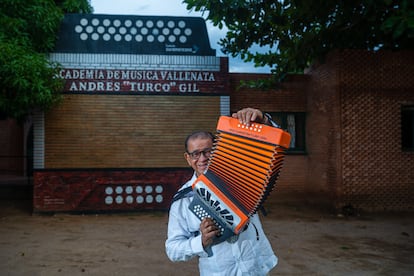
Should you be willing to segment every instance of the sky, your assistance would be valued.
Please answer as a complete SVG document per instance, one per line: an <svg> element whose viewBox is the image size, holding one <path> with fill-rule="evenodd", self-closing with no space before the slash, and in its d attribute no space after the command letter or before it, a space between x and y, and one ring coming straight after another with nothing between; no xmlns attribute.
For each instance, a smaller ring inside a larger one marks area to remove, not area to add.
<svg viewBox="0 0 414 276"><path fill-rule="evenodd" d="M178 16L189 16L193 17L198 16L202 16L201 12L190 11L186 9L186 5L182 3L182 0L91 0L91 4L96 14L110 14L131 15ZM270 73L270 67L256 67L251 63L245 63L239 58L233 58L229 56L229 68L230 72L257 73ZM208 21L206 23L210 41L211 47L216 50L216 56L225 56L221 51L218 44L219 39L224 37L226 31L213 26L213 24Z"/></svg>

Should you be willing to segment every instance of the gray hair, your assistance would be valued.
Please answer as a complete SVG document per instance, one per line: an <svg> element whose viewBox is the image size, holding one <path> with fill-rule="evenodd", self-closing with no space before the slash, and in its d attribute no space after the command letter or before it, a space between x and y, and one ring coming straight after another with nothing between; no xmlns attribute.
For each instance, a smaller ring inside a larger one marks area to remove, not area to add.
<svg viewBox="0 0 414 276"><path fill-rule="evenodd" d="M198 139L211 139L211 140L213 143L215 138L214 136L211 132L207 131L196 131L187 136L187 137L185 140L185 151L188 152L188 144L189 140Z"/></svg>

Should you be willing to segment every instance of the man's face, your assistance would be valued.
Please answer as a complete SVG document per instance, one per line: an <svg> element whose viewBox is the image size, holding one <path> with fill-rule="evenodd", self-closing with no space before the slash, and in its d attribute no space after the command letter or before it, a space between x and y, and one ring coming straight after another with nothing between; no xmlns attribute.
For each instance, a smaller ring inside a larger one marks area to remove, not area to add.
<svg viewBox="0 0 414 276"><path fill-rule="evenodd" d="M188 153L187 151L184 156L188 163L194 170L197 176L204 173L207 168L208 161L213 143L211 139L200 138L190 139L187 146Z"/></svg>

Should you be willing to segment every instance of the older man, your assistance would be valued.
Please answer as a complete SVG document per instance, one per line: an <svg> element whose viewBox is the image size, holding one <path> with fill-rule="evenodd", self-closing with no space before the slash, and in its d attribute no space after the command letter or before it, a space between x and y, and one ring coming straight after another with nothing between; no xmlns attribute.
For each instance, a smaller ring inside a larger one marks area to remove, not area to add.
<svg viewBox="0 0 414 276"><path fill-rule="evenodd" d="M209 219L199 220L188 208L193 198L191 186L200 174L205 172L213 145L214 137L210 132L200 131L188 136L185 142L185 158L194 171L192 178L181 187L172 204L169 215L168 236L165 245L167 254L171 261L186 261L194 257L198 257L200 275L221 275L225 276L234 275L265 275L276 266L278 261L264 232L258 214L253 215L250 219L248 227L234 239L215 244L213 242L218 230L213 221ZM270 117L265 115L262 111L252 108L245 108L231 115L242 123L249 125L252 122L257 122L274 125Z"/></svg>

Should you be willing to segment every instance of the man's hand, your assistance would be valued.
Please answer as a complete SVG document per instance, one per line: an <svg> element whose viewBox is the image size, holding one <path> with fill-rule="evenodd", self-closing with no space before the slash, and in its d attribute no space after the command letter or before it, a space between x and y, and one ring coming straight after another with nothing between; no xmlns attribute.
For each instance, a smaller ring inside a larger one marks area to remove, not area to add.
<svg viewBox="0 0 414 276"><path fill-rule="evenodd" d="M213 243L214 239L219 233L219 231L217 227L214 223L212 219L208 218L204 218L200 224L200 230L202 237L202 244L204 248L208 247L209 246Z"/></svg>
<svg viewBox="0 0 414 276"><path fill-rule="evenodd" d="M251 122L266 123L267 123L267 118L263 116L263 112L261 110L252 108L244 108L235 113L233 113L231 117L239 119L240 123L250 126Z"/></svg>

